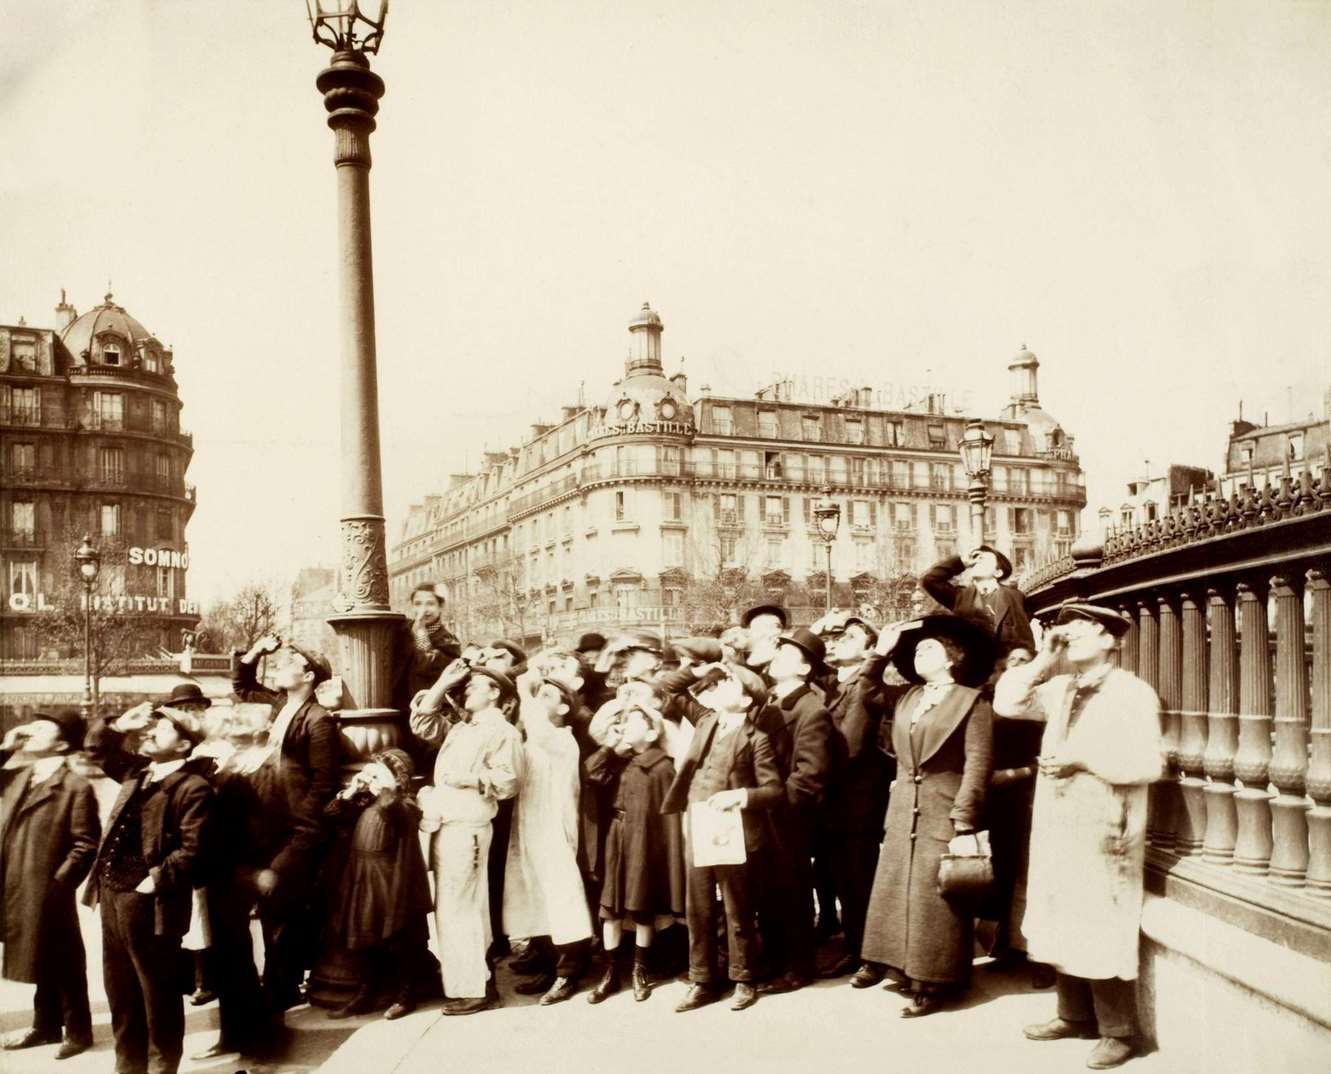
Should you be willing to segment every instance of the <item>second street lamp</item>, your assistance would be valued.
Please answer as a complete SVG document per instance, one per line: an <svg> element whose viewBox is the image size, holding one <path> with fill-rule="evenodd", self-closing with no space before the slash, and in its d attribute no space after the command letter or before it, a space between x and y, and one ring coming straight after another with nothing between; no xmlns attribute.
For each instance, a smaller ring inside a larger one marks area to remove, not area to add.
<svg viewBox="0 0 1331 1074"><path fill-rule="evenodd" d="M92 683L92 654L91 617L93 589L100 571L100 555L90 542L90 535L85 534L79 547L73 555L84 590L84 642L85 674L84 693L80 708L85 725L91 720L93 706Z"/></svg>
<svg viewBox="0 0 1331 1074"><path fill-rule="evenodd" d="M832 607L832 548L838 532L841 514L840 505L832 499L832 491L830 487L824 487L822 500L813 513L818 527L820 539L825 543L827 564L825 602L825 610L830 611Z"/></svg>
<svg viewBox="0 0 1331 1074"><path fill-rule="evenodd" d="M989 487L991 460L994 438L986 431L983 421L973 420L966 425L959 448L961 460L969 479L968 496L970 503L972 546L977 547L986 542L985 525L985 513Z"/></svg>

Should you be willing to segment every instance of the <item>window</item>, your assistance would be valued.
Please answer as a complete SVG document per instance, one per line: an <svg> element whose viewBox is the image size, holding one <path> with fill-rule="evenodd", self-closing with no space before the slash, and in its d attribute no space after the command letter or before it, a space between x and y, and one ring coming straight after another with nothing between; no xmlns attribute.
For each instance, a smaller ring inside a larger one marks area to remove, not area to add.
<svg viewBox="0 0 1331 1074"><path fill-rule="evenodd" d="M682 517L682 495L677 492L662 492L662 518L667 521L680 521Z"/></svg>
<svg viewBox="0 0 1331 1074"><path fill-rule="evenodd" d="M915 526L915 505L911 503L895 503L893 507L893 526L896 531L912 531Z"/></svg>
<svg viewBox="0 0 1331 1074"><path fill-rule="evenodd" d="M821 422L819 417L806 415L801 418L801 430L803 440L807 442L818 442L822 441Z"/></svg>
<svg viewBox="0 0 1331 1074"><path fill-rule="evenodd" d="M949 558L957 554L957 542L955 538L941 537L935 537L935 555L937 559L942 559Z"/></svg>
<svg viewBox="0 0 1331 1074"><path fill-rule="evenodd" d="M845 456L836 455L828 457L827 464L828 468L827 479L829 483L840 484L847 484L847 460Z"/></svg>
<svg viewBox="0 0 1331 1074"><path fill-rule="evenodd" d="M1011 471L1011 489L1015 494L1024 495L1029 495L1031 490L1031 471L1023 467L1014 467Z"/></svg>
<svg viewBox="0 0 1331 1074"><path fill-rule="evenodd" d="M857 537L854 541L856 570L861 572L872 570L874 566L874 556L875 546L873 540Z"/></svg>
<svg viewBox="0 0 1331 1074"><path fill-rule="evenodd" d="M11 469L15 475L31 474L35 470L36 464L36 452L35 445L31 443L12 443L11 448Z"/></svg>
<svg viewBox="0 0 1331 1074"><path fill-rule="evenodd" d="M118 366L121 364L121 352L118 344L108 343L103 346L102 351L102 360L105 365Z"/></svg>
<svg viewBox="0 0 1331 1074"><path fill-rule="evenodd" d="M954 533L956 528L956 518L954 506L947 504L934 505L933 511L934 515L934 531L941 534Z"/></svg>
<svg viewBox="0 0 1331 1074"><path fill-rule="evenodd" d="M847 443L854 445L861 445L865 443L864 434L864 426L862 420L858 419L847 419L845 424Z"/></svg>
<svg viewBox="0 0 1331 1074"><path fill-rule="evenodd" d="M931 489L945 491L950 490L952 473L950 465L938 464L930 464L929 475Z"/></svg>
<svg viewBox="0 0 1331 1074"><path fill-rule="evenodd" d="M561 522L562 522L561 531L564 535L568 535L572 533L573 529L573 524L572 509L570 505L563 508Z"/></svg>
<svg viewBox="0 0 1331 1074"><path fill-rule="evenodd" d="M927 429L929 446L935 448L946 447L947 440L945 427L943 424L931 423Z"/></svg>
<svg viewBox="0 0 1331 1074"><path fill-rule="evenodd" d="M1157 506L1155 502L1151 500L1147 500L1144 504L1145 520L1149 522L1154 521L1157 517Z"/></svg>
<svg viewBox="0 0 1331 1074"><path fill-rule="evenodd" d="M885 443L889 446L902 446L904 442L903 427L901 422L897 421L888 421L884 423L884 433Z"/></svg>
<svg viewBox="0 0 1331 1074"><path fill-rule="evenodd" d="M850 505L850 523L853 529L867 530L873 528L875 524L875 516L874 505L871 501L863 500L851 500Z"/></svg>
<svg viewBox="0 0 1331 1074"><path fill-rule="evenodd" d="M725 567L736 564L737 546L737 540L735 536L731 535L723 535L720 539L720 547L722 563Z"/></svg>
<svg viewBox="0 0 1331 1074"><path fill-rule="evenodd" d="M594 589L589 590L588 597L589 608L594 609L598 608L600 605L600 596L599 591Z"/></svg>
<svg viewBox="0 0 1331 1074"><path fill-rule="evenodd" d="M659 456L658 460L660 472L672 476L678 476L681 469L680 465L681 459L679 446L665 446L659 447Z"/></svg>
<svg viewBox="0 0 1331 1074"><path fill-rule="evenodd" d="M174 540L171 511L167 508L158 508L156 512L156 518L155 539Z"/></svg>
<svg viewBox="0 0 1331 1074"><path fill-rule="evenodd" d="M15 424L32 425L39 425L41 413L40 402L40 393L35 387L22 388L14 387L10 393L11 405L11 419Z"/></svg>
<svg viewBox="0 0 1331 1074"><path fill-rule="evenodd" d="M1287 446L1286 455L1291 461L1296 461L1303 458L1304 450L1304 432L1294 432L1289 434Z"/></svg>
<svg viewBox="0 0 1331 1074"><path fill-rule="evenodd" d="M22 594L32 599L36 598L38 576L36 562L31 560L21 561L15 561L11 560L9 564L9 595Z"/></svg>
<svg viewBox="0 0 1331 1074"><path fill-rule="evenodd" d="M777 537L768 537L766 544L766 563L769 568L777 568L784 566L785 552L785 542L783 538Z"/></svg>
<svg viewBox="0 0 1331 1074"><path fill-rule="evenodd" d="M31 539L35 532L35 504L27 501L17 501L11 504L11 527L15 535L22 535Z"/></svg>
<svg viewBox="0 0 1331 1074"><path fill-rule="evenodd" d="M171 465L170 456L163 452L157 454L155 462L157 482L159 489L165 489L169 487L171 476Z"/></svg>
<svg viewBox="0 0 1331 1074"><path fill-rule="evenodd" d="M684 535L679 532L667 532L662 535L662 558L664 567L682 567L684 556Z"/></svg>
<svg viewBox="0 0 1331 1074"><path fill-rule="evenodd" d="M726 478L735 478L735 455L733 451L729 450L722 450L717 452L717 463L716 476Z"/></svg>
<svg viewBox="0 0 1331 1074"><path fill-rule="evenodd" d="M1030 536L1034 531L1033 511L1028 508L1010 508L1010 516L1011 530L1014 536Z"/></svg>
<svg viewBox="0 0 1331 1074"><path fill-rule="evenodd" d="M156 593L158 597L174 598L174 578L175 572L172 568L159 566L156 570Z"/></svg>
<svg viewBox="0 0 1331 1074"><path fill-rule="evenodd" d="M100 532L103 537L114 537L119 536L121 523L121 509L119 504L102 504L100 511Z"/></svg>
<svg viewBox="0 0 1331 1074"><path fill-rule="evenodd" d="M1058 510L1056 513L1056 535L1062 537L1068 537L1073 536L1072 521L1071 512L1066 510Z"/></svg>
<svg viewBox="0 0 1331 1074"><path fill-rule="evenodd" d="M671 608L678 607L681 603L681 590L674 588L663 588L661 592L662 607Z"/></svg>
<svg viewBox="0 0 1331 1074"><path fill-rule="evenodd" d="M621 490L615 492L615 517L616 521L621 521L625 519L626 515L626 493Z"/></svg>
<svg viewBox="0 0 1331 1074"><path fill-rule="evenodd" d="M1019 456L1021 453L1021 434L1020 430L1012 429L1007 429L1003 431L1003 449L1002 453L1011 456Z"/></svg>
<svg viewBox="0 0 1331 1074"><path fill-rule="evenodd" d="M785 471L790 480L798 483L804 481L804 455L797 453L787 453L785 457Z"/></svg>
<svg viewBox="0 0 1331 1074"><path fill-rule="evenodd" d="M12 359L18 371L25 372L36 372L36 346L35 341L14 339L12 343Z"/></svg>
<svg viewBox="0 0 1331 1074"><path fill-rule="evenodd" d="M574 600L572 595L566 595L564 599L564 612L572 612L574 608Z"/></svg>
<svg viewBox="0 0 1331 1074"><path fill-rule="evenodd" d="M758 435L763 438L774 439L778 437L778 420L776 411L758 411Z"/></svg>
<svg viewBox="0 0 1331 1074"><path fill-rule="evenodd" d="M636 607L638 587L631 583L621 583L614 586L613 593L617 610L621 613L626 613Z"/></svg>
<svg viewBox="0 0 1331 1074"><path fill-rule="evenodd" d="M893 547L896 569L903 571L911 570L915 567L916 549L914 540L907 537L896 537Z"/></svg>
<svg viewBox="0 0 1331 1074"><path fill-rule="evenodd" d="M95 428L112 429L122 429L124 425L124 396L121 392L93 392L93 424Z"/></svg>
<svg viewBox="0 0 1331 1074"><path fill-rule="evenodd" d="M737 524L739 520L737 497L733 494L722 494L719 498L719 524Z"/></svg>
<svg viewBox="0 0 1331 1074"><path fill-rule="evenodd" d="M764 477L768 480L781 480L783 476L783 466L781 453L772 451L764 452Z"/></svg>
<svg viewBox="0 0 1331 1074"><path fill-rule="evenodd" d="M893 487L901 489L909 488L911 481L911 470L909 461L896 459L891 461L891 483Z"/></svg>
<svg viewBox="0 0 1331 1074"><path fill-rule="evenodd" d="M817 455L810 455L808 459L807 482L814 484L823 484L825 477L825 460L823 456Z"/></svg>
<svg viewBox="0 0 1331 1074"><path fill-rule="evenodd" d="M167 410L165 402L158 400L152 400L150 410L152 431L156 433L162 433L166 431Z"/></svg>
<svg viewBox="0 0 1331 1074"><path fill-rule="evenodd" d="M781 527L788 524L789 506L787 498L777 496L766 496L764 502L764 520L766 525L770 527Z"/></svg>
<svg viewBox="0 0 1331 1074"><path fill-rule="evenodd" d="M712 412L714 432L719 435L733 435L732 412L730 406L714 406Z"/></svg>
<svg viewBox="0 0 1331 1074"><path fill-rule="evenodd" d="M125 475L125 454L123 448L113 447L103 447L98 449L99 470L102 482L117 484L122 483Z"/></svg>
<svg viewBox="0 0 1331 1074"><path fill-rule="evenodd" d="M160 372L160 360L155 350L149 348L144 350L143 357L144 367L147 372L156 373Z"/></svg>
<svg viewBox="0 0 1331 1074"><path fill-rule="evenodd" d="M862 486L865 484L865 460L861 457L857 456L853 456L848 459L849 465L849 477L851 485Z"/></svg>

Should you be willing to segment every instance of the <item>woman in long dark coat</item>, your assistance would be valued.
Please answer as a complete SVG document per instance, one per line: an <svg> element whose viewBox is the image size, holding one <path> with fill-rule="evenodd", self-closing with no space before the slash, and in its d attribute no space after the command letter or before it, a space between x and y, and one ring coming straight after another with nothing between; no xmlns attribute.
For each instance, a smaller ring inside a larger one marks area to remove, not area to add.
<svg viewBox="0 0 1331 1074"><path fill-rule="evenodd" d="M938 890L940 860L955 836L973 833L979 823L991 766L992 710L977 688L987 677L993 662L992 642L982 629L952 615L929 616L904 632L892 655L901 674L915 684L896 705L890 741L899 768L887 810L886 827L873 885L862 947L863 964L852 980L854 987L867 987L888 976L913 1002L900 1013L907 1018L931 1013L967 988L972 958L972 921L970 907L952 905Z"/></svg>

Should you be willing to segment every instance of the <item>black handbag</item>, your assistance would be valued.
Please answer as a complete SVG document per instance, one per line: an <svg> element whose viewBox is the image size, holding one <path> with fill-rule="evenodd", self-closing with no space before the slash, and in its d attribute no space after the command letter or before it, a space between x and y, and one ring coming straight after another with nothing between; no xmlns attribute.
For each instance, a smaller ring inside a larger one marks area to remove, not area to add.
<svg viewBox="0 0 1331 1074"><path fill-rule="evenodd" d="M988 831L973 834L975 848L973 852L959 853L948 851L941 856L938 877L938 889L944 898L969 905L980 903L986 898L994 884L994 873Z"/></svg>

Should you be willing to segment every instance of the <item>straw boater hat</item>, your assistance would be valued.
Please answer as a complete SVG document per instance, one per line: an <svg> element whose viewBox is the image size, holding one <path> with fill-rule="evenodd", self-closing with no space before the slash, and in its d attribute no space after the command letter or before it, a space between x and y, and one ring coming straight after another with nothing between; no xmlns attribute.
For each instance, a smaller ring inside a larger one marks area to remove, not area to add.
<svg viewBox="0 0 1331 1074"><path fill-rule="evenodd" d="M919 683L923 681L914 668L914 654L919 643L929 638L947 640L963 650L963 658L952 670L953 678L961 685L975 687L984 683L992 672L996 656L996 642L987 630L965 618L950 614L938 614L922 618L918 627L904 631L890 655L892 663L903 678L912 683Z"/></svg>

